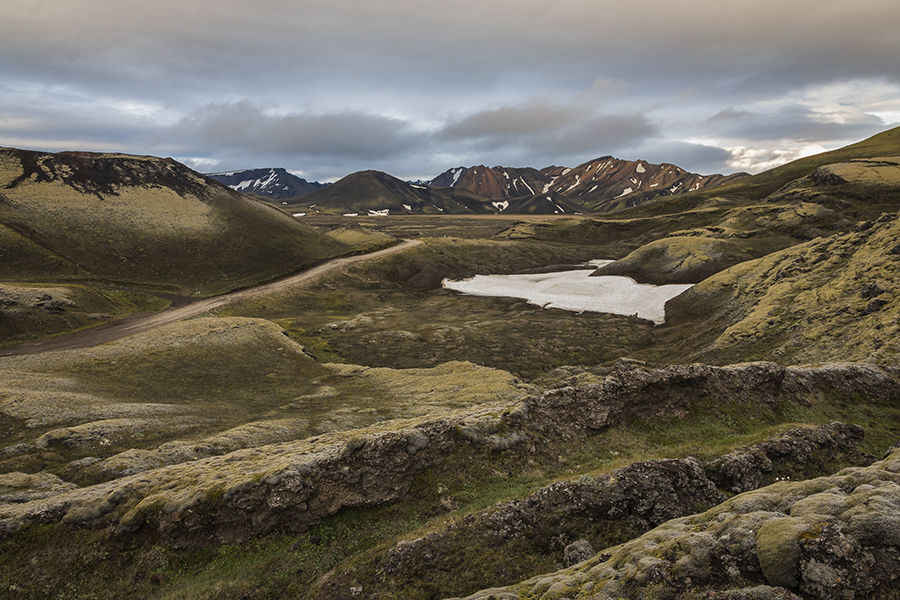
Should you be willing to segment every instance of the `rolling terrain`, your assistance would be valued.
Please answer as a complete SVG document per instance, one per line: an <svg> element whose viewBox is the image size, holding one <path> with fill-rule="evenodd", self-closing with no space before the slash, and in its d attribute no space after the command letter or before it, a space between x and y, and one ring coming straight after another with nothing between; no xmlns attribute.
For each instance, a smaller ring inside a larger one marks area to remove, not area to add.
<svg viewBox="0 0 900 600"><path fill-rule="evenodd" d="M900 391L897 336L900 319L900 130L895 128L856 144L713 187L658 197L601 215L508 216L467 189L416 187L370 171L310 194L336 209L296 219L160 158L6 153L1 205L8 256L26 256L0 276L0 311L25 323L58 322L54 333L78 328L119 311L167 313L161 290L190 290L227 265L249 286L275 277L248 274L267 264L262 251L238 259L232 244L260 244L284 227L267 251L297 257L294 272L335 255L370 252L412 237L419 242L271 288L248 290L195 316L94 347L0 358L0 597L401 599L406 598L665 598L691 600L894 598L898 594ZM696 285L668 303L662 326L630 316L546 309L512 298L464 296L442 289L441 280L491 273L533 273L570 267L595 258L617 259L596 273ZM116 272L106 249L77 271L59 239L68 228L94 241L113 239L122 254L207 239L214 267L182 256L194 280L175 267L147 274L138 260ZM405 213L378 216L390 198L366 199L388 188ZM536 185L536 172L522 170L519 186ZM617 166L648 177L649 164ZM129 283L128 289L98 286L105 278ZM209 283L207 295L226 291Z"/></svg>

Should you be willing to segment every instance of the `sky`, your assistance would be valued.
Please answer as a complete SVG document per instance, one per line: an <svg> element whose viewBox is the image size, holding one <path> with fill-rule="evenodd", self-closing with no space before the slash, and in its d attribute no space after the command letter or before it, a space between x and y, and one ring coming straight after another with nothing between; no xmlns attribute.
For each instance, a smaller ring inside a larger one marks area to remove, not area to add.
<svg viewBox="0 0 900 600"><path fill-rule="evenodd" d="M370 168L405 179L430 179L453 167L478 165L516 167L575 166L602 156L672 163L699 174L760 171L797 158L855 142L900 124L900 4L895 0L543 0L214 0L0 0L0 146L47 151L80 150L172 157L203 173L281 166L311 181L329 181Z"/></svg>

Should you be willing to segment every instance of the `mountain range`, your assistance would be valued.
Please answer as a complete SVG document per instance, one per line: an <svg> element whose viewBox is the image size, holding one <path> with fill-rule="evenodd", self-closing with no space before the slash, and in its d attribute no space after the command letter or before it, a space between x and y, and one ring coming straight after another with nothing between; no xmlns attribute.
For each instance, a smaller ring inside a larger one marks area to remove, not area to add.
<svg viewBox="0 0 900 600"><path fill-rule="evenodd" d="M403 181L386 173L369 170L351 174L331 185L307 182L282 168L258 169L210 174L206 175L236 190L308 212L372 214L577 214L595 212L611 212L635 206L656 198L710 188L744 178L746 173L727 175L698 175L668 163L654 164L642 160L628 161L606 156L582 164L574 168L552 166L541 169L479 166L453 168L426 182Z"/></svg>
<svg viewBox="0 0 900 600"><path fill-rule="evenodd" d="M670 163L654 164L642 160L628 161L606 156L582 164L574 168L552 166L541 169L527 168L486 167L482 165L470 168L460 167L446 171L431 181L431 185L439 187L461 187L491 199L534 198L544 196L563 198L581 205L583 210L595 212L608 212L637 205L658 196L678 194L712 187L746 177L746 172L726 176L718 174L705 176L689 172Z"/></svg>
<svg viewBox="0 0 900 600"><path fill-rule="evenodd" d="M267 200L275 200L279 201L303 195L320 189L326 185L318 182L310 182L289 172L283 168L261 168L236 171L206 174L209 177L239 192L259 196Z"/></svg>

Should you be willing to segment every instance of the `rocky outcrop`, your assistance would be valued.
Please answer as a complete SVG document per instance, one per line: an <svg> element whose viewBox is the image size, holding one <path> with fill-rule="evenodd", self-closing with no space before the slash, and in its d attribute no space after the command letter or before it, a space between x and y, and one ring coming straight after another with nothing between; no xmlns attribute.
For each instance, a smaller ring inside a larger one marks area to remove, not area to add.
<svg viewBox="0 0 900 600"><path fill-rule="evenodd" d="M10 535L26 524L62 522L82 526L109 526L123 534L147 531L177 546L232 543L274 531L302 532L342 508L372 506L404 498L415 475L435 466L455 452L469 452L472 446L497 452L523 449L547 440L575 440L626 419L648 419L683 415L693 399L710 398L725 402L776 404L786 401L805 403L824 393L864 394L874 399L900 397L900 383L890 374L874 367L850 365L805 369L784 368L768 362L724 367L693 365L647 369L631 365L614 371L599 384L554 390L516 402L499 403L443 416L382 423L370 427L303 440L248 449L153 470L34 501L0 507L0 534ZM637 517L653 524L685 512L667 499L703 497L691 482L710 487L698 464L687 460L636 467L620 475L616 485L642 497L624 505L610 498L609 509L620 515ZM670 469L677 473L669 487L648 480L641 468L655 472ZM600 497L589 502L605 505Z"/></svg>
<svg viewBox="0 0 900 600"><path fill-rule="evenodd" d="M650 593L670 599L696 598L699 590L707 590L706 598L734 600L748 598L797 598L821 599L896 598L900 578L900 453L895 450L885 459L868 467L848 468L832 476L797 482L781 482L736 496L705 513L671 520L631 541L609 549L587 561L553 574L539 577L506 588L486 590L470 596L469 600L536 598L555 600L578 597L602 599L646 598Z"/></svg>
<svg viewBox="0 0 900 600"><path fill-rule="evenodd" d="M759 488L765 476L784 478L800 475L805 478L813 474L823 474L828 465L838 459L844 464L866 464L875 460L855 449L856 445L864 436L862 427L840 423L833 423L826 426L793 430L779 437L735 451L706 464L705 469L708 477L720 488L732 492L739 493Z"/></svg>
<svg viewBox="0 0 900 600"><path fill-rule="evenodd" d="M566 568L594 557L594 548L604 548L635 537L671 519L689 515L723 502L725 498L717 488L715 480L726 464L747 486L754 476L758 486L761 476L755 464L738 461L734 457L771 455L769 474L795 459L789 468L799 479L815 475L823 464L866 465L876 460L855 450L855 446L862 438L861 427L839 423L819 427L796 429L704 464L695 458L641 461L599 477L583 476L576 480L553 484L520 501L501 504L458 520L445 529L414 540L400 542L375 561L374 571L387 575L399 590L411 586L425 572L446 572L459 568L469 547L489 548L504 558L504 565L528 563L524 556L542 557Z"/></svg>

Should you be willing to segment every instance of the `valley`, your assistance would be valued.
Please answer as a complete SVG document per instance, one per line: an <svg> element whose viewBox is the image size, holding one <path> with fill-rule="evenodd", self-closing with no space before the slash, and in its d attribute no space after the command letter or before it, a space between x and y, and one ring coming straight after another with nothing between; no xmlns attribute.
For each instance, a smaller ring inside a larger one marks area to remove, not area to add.
<svg viewBox="0 0 900 600"><path fill-rule="evenodd" d="M900 130L893 129L855 145L710 187L590 214L366 214L394 183L370 172L351 191L335 183L312 193L352 199L361 214L311 213L296 217L159 158L3 151L0 190L0 597L191 598L665 598L723 600L770 598L892 598L900 588L891 565L900 565L894 525L900 504L896 443L900 442ZM593 274L626 276L645 284L691 286L666 303L663 324L628 315L543 308L518 298L460 295L440 283L483 275L539 275L573 268L595 259L612 260ZM421 191L463 207L473 191ZM855 576L851 564L883 565Z"/></svg>

